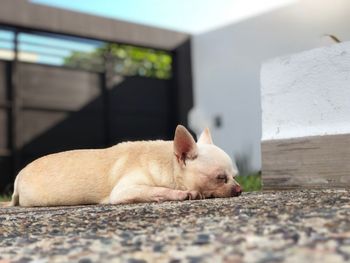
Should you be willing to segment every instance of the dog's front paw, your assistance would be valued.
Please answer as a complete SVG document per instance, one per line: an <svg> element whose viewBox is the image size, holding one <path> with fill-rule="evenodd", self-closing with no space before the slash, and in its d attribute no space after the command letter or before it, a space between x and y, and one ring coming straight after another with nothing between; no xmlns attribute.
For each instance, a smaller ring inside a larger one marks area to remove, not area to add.
<svg viewBox="0 0 350 263"><path fill-rule="evenodd" d="M170 200L179 200L177 201L192 200L201 199L204 197L197 191L190 191L174 190L171 194Z"/></svg>
<svg viewBox="0 0 350 263"><path fill-rule="evenodd" d="M191 200L202 199L202 195L197 191L181 191L183 192L182 194L182 198L179 200Z"/></svg>

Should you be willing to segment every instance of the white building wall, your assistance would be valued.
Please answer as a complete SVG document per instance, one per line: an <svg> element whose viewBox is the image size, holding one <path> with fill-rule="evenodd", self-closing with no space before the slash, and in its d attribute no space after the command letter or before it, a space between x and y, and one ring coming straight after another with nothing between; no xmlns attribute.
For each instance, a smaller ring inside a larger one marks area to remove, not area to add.
<svg viewBox="0 0 350 263"><path fill-rule="evenodd" d="M234 157L241 156L249 156L251 170L260 170L261 166L260 148L261 132L261 118L260 83L259 78L261 65L264 61L274 57L310 49L332 43L332 39L323 35L331 34L343 41L350 40L350 0L303 0L291 5L265 14L206 33L193 36L192 46L193 56L193 64L196 117L191 119L192 127L198 130L206 125L213 126L213 118L218 115L222 116L222 126L218 128L212 127L212 133L215 143Z"/></svg>
<svg viewBox="0 0 350 263"><path fill-rule="evenodd" d="M262 140L284 139L311 136L322 135L345 134L350 133L350 41L325 47L319 48L283 57L275 58L263 64L261 72L262 122Z"/></svg>

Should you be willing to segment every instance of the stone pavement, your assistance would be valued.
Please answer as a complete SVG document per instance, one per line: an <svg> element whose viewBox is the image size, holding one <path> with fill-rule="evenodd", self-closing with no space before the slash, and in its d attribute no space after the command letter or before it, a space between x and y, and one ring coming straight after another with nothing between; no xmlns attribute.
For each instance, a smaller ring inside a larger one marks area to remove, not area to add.
<svg viewBox="0 0 350 263"><path fill-rule="evenodd" d="M42 208L0 208L0 262L78 262L82 263L93 262L127 262L131 263L152 262L257 262L263 263L272 262L343 262L350 261L350 190L301 190L287 191L244 193L241 197L192 201L112 206L108 205Z"/></svg>

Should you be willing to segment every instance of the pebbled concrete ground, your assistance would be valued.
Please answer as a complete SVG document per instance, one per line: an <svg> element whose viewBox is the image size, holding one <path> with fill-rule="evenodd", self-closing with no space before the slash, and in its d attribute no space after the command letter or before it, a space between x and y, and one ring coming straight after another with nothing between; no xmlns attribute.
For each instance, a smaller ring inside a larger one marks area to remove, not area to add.
<svg viewBox="0 0 350 263"><path fill-rule="evenodd" d="M9 262L125 262L133 263L150 262L258 262L262 263L273 262L350 262L350 190L301 190L269 192L245 193L240 197L234 198L193 201L113 206L109 205L41 208L0 208L0 263Z"/></svg>

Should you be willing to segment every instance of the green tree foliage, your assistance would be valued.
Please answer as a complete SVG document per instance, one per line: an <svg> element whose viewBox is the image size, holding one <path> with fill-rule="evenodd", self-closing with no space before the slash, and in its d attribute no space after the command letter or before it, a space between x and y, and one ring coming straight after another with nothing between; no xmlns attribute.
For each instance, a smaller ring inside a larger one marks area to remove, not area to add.
<svg viewBox="0 0 350 263"><path fill-rule="evenodd" d="M105 67L107 58L112 63L114 71L118 74L129 76L136 76L134 75L164 79L169 79L172 74L172 57L170 53L163 51L120 44L110 44L108 43L89 53L76 51L71 53L72 54L64 59L64 65L72 67L95 71L103 71Z"/></svg>

